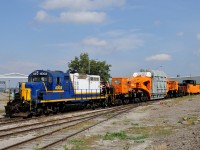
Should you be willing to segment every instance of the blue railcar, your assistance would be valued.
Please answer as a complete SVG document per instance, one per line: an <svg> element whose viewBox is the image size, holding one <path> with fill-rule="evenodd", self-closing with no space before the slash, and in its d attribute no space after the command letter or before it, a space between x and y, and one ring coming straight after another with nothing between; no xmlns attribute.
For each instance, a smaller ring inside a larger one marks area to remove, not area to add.
<svg viewBox="0 0 200 150"><path fill-rule="evenodd" d="M19 84L19 93L15 93L15 100L8 102L7 106L5 106L6 114L9 116L18 115L23 113L23 115L26 114L32 115L33 114L48 114L51 112L55 113L59 112L66 111L70 108L69 106L84 107L88 105L92 106L97 105L103 105L105 102L105 96L101 94L100 85L100 76L94 75L90 75L74 73L74 74L69 73L65 73L61 71L40 70L36 70L30 74L28 78L28 82L23 82Z"/></svg>

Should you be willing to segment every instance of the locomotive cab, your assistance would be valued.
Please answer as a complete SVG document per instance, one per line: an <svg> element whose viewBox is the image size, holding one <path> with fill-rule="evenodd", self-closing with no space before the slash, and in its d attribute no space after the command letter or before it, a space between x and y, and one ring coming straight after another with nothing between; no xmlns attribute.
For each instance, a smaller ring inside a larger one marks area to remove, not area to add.
<svg viewBox="0 0 200 150"><path fill-rule="evenodd" d="M37 70L33 72L28 76L28 82L25 82L19 83L19 93L15 93L15 99L12 101L8 102L7 106L5 107L6 113L7 114L11 116L10 114L12 114L20 112L27 112L27 110L37 112L37 108L42 106L42 100L48 99L50 97L54 97L51 99L55 99L57 98L59 94L55 92L63 92L64 78L64 73L61 71L52 71L46 70L48 71L41 70Z"/></svg>
<svg viewBox="0 0 200 150"><path fill-rule="evenodd" d="M183 85L185 85L189 84L196 85L196 80L183 80L182 84L183 82Z"/></svg>
<svg viewBox="0 0 200 150"><path fill-rule="evenodd" d="M200 85L198 84L196 84L196 80L183 80L182 84L179 84L179 89L183 91L184 93L184 95L192 94L196 94L200 93Z"/></svg>

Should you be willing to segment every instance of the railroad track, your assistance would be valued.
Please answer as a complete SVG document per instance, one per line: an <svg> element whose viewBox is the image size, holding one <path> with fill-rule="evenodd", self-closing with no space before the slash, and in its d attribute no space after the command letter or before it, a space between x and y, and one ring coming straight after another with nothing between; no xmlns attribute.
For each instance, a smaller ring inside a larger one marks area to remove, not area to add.
<svg viewBox="0 0 200 150"><path fill-rule="evenodd" d="M9 118L3 117L5 118L0 118L0 126L4 125L2 126L13 124L19 123L21 124L27 122L31 120L31 121L35 120L37 121L39 119L45 118L45 120L52 117L60 116L64 116L70 112L65 112L67 113L62 113L51 115L46 116L44 115L36 117L28 118L17 117L13 118ZM86 111L91 111L87 109L87 110L72 111L69 113L80 113L78 112L84 113ZM97 108L96 110L99 111L97 110L101 110L101 108Z"/></svg>
<svg viewBox="0 0 200 150"><path fill-rule="evenodd" d="M22 118L0 118L0 126L5 125L11 124L14 123L26 121L31 119L26 119L26 120Z"/></svg>
<svg viewBox="0 0 200 150"><path fill-rule="evenodd" d="M38 120L38 118L45 118L45 119L50 117L54 117L64 115L67 113L61 113L61 114L46 116L35 117L31 118L27 118L25 119L20 117L12 118L5 118L7 117L3 118L0 118L0 126L8 125L12 124L21 123L19 124L27 122L31 120L31 121L36 120ZM154 103L154 101L149 101L145 104L149 104ZM75 111L75 113L78 112L83 112L83 110L79 111ZM72 113L74 113L73 111Z"/></svg>
<svg viewBox="0 0 200 150"><path fill-rule="evenodd" d="M59 140L65 140L67 136L67 138L71 137L92 127L98 125L98 124L118 115L135 107L136 106L132 104L132 105L121 106L90 113L83 115L78 116L69 118L60 118L43 122L39 123L25 124L21 126L3 129L0 130L0 149L33 149L36 144L37 146L37 140L42 141L41 145L39 145L43 150L47 147L52 146L52 144L58 143ZM62 136L52 142L44 142L49 139L49 135L54 137L54 135L61 136ZM76 126L80 126L82 123L84 128L72 133L72 130L69 130ZM107 115L112 115L109 117L107 117L100 121L94 121L97 118L101 117L105 117ZM86 128L83 124L89 124L86 122L91 122L92 119L94 123ZM14 142L9 142L8 144L8 141L16 141ZM67 130L67 133L62 131Z"/></svg>

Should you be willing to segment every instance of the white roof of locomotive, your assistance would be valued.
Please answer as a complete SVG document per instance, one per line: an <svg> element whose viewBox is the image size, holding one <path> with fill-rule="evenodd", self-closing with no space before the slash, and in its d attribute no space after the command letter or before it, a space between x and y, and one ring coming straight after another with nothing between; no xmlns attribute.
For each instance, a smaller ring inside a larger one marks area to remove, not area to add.
<svg viewBox="0 0 200 150"><path fill-rule="evenodd" d="M142 77L159 77L157 76L161 77L165 77L166 79L167 75L162 71L158 70L144 70L140 72L137 72L133 73L133 77L141 76Z"/></svg>
<svg viewBox="0 0 200 150"><path fill-rule="evenodd" d="M135 72L134 74L133 72L133 77L141 76L142 77L151 77L152 76L151 72Z"/></svg>

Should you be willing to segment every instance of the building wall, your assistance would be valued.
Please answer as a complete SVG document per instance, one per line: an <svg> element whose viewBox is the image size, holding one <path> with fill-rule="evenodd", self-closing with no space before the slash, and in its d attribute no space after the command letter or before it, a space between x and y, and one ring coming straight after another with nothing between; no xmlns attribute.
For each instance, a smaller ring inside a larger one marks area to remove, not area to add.
<svg viewBox="0 0 200 150"><path fill-rule="evenodd" d="M193 77L179 77L171 78L169 79L178 80L178 83L182 83L183 80L196 80L196 83L199 84L200 84L200 76L197 76Z"/></svg>

